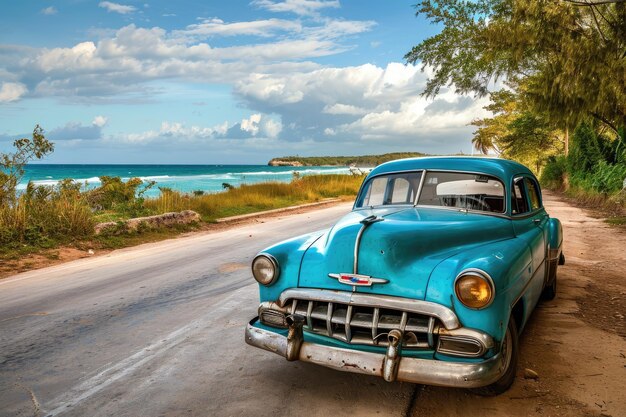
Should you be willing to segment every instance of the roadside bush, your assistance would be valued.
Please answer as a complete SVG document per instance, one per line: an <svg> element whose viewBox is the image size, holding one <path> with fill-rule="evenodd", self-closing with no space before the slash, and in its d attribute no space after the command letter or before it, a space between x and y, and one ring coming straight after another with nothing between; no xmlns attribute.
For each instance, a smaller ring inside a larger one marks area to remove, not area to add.
<svg viewBox="0 0 626 417"><path fill-rule="evenodd" d="M607 194L618 192L623 189L623 183L626 176L626 164L609 164L601 160L596 166L593 172L589 176L590 185L594 189L599 192Z"/></svg>
<svg viewBox="0 0 626 417"><path fill-rule="evenodd" d="M92 211L87 201L80 192L80 185L66 179L54 187L46 186L36 186L30 182L26 189L18 198L14 205L0 205L0 244L8 248L23 244L45 247L52 245L56 242L68 241L69 239L84 238L93 235L94 220Z"/></svg>
<svg viewBox="0 0 626 417"><path fill-rule="evenodd" d="M144 205L145 200L144 194L155 185L155 181L145 182L138 178L131 178L124 183L120 177L100 176L101 186L86 192L85 193L92 208L97 211L106 210L113 210L131 217L141 216L147 214Z"/></svg>
<svg viewBox="0 0 626 417"><path fill-rule="evenodd" d="M568 162L566 156L560 156L548 158L546 165L542 172L540 180L543 186L554 189L560 189L564 188L565 177L568 171Z"/></svg>

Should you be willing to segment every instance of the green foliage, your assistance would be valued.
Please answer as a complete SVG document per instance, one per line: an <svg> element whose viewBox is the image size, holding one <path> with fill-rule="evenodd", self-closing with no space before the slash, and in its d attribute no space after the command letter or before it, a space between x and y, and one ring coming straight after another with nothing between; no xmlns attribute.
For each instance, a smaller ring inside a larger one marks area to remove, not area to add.
<svg viewBox="0 0 626 417"><path fill-rule="evenodd" d="M604 160L602 150L600 143L601 141L595 131L589 123L583 122L576 129L572 138L572 142L569 157L571 167L570 171L574 173L584 173L591 172L599 162Z"/></svg>
<svg viewBox="0 0 626 417"><path fill-rule="evenodd" d="M304 166L347 166L354 165L364 167L373 167L385 162L397 159L426 156L426 154L415 152L399 152L397 153L390 153L379 155L349 156L334 156L308 157L290 156L275 158L270 161L269 166L278 161L292 163L299 163Z"/></svg>
<svg viewBox="0 0 626 417"><path fill-rule="evenodd" d="M566 156L552 156L547 159L545 168L542 171L540 180L543 185L549 188L555 189L559 189L563 188L568 170L568 162Z"/></svg>
<svg viewBox="0 0 626 417"><path fill-rule="evenodd" d="M25 244L42 247L48 247L53 245L57 242L63 242L77 238L84 238L92 235L94 225L93 214L87 200L79 191L80 185L66 179L54 187L46 186L39 186L29 183L25 191L16 199L14 204L10 205L6 204L0 205L0 245L9 248Z"/></svg>
<svg viewBox="0 0 626 417"><path fill-rule="evenodd" d="M562 153L563 149L563 133L559 130L542 114L537 114L526 109L515 93L509 90L501 90L490 94L492 103L484 108L495 114L489 118L474 120L471 124L478 127L472 141L476 149L485 154L494 149L504 158L516 160L532 168L538 173L547 158Z"/></svg>
<svg viewBox="0 0 626 417"><path fill-rule="evenodd" d="M144 203L145 199L144 194L155 185L154 181L145 182L138 178L131 178L124 183L120 177L101 176L100 179L101 185L97 188L86 192L87 197L94 210L113 210L124 213L131 217L141 216L145 214Z"/></svg>
<svg viewBox="0 0 626 417"><path fill-rule="evenodd" d="M554 188L563 188L569 185L575 189L597 193L607 196L611 196L620 201L624 200L617 196L622 194L623 183L626 178L626 163L617 157L619 142L599 133L592 123L582 122L573 133L571 151L567 157L560 157L550 159L542 175L542 181L546 186Z"/></svg>
<svg viewBox="0 0 626 417"><path fill-rule="evenodd" d="M10 153L0 153L0 205L12 205L16 203L17 197L17 192L16 188L24 174L24 167L29 161L38 160L53 152L54 148L54 144L46 139L42 128L37 124L33 131L32 139L24 138L15 140L13 144L16 152Z"/></svg>
<svg viewBox="0 0 626 417"><path fill-rule="evenodd" d="M80 185L68 180L61 181L56 187L37 186L30 182L22 193L17 192L17 185L23 177L25 165L30 161L41 159L53 151L55 145L46 139L42 128L38 124L33 131L32 139L24 138L16 140L14 144L15 152L0 154L0 246L5 250L26 245L35 245L41 247L53 246L57 241L66 240L71 237L87 236L93 233L93 223L91 210L80 192Z"/></svg>
<svg viewBox="0 0 626 417"><path fill-rule="evenodd" d="M442 88L453 85L458 93L475 93L481 96L488 94L488 87L495 79L504 78L513 86L534 113L543 114L562 126L575 126L577 122L591 116L610 127L615 133L626 125L626 84L623 77L626 72L626 26L626 3L621 1L607 2L589 2L538 0L478 0L472 1L450 0L422 0L416 6L418 14L443 27L441 32L423 41L406 54L405 59L411 63L420 62L434 70L434 75L428 81L424 94L435 97Z"/></svg>

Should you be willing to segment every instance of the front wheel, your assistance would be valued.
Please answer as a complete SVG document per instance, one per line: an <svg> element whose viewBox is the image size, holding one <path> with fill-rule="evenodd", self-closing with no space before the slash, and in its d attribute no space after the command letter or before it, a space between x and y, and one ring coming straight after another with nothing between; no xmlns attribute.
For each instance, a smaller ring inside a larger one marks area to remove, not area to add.
<svg viewBox="0 0 626 417"><path fill-rule="evenodd" d="M495 382L484 387L470 389L474 393L483 396L495 396L503 393L508 390L513 383L515 379L517 368L519 352L517 327L514 319L510 317L507 329L501 348L501 365L504 369L504 371L499 379Z"/></svg>

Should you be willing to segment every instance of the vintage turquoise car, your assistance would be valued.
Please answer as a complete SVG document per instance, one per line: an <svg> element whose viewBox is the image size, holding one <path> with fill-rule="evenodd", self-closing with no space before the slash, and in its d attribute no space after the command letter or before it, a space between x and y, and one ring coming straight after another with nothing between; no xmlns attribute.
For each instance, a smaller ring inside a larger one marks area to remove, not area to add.
<svg viewBox="0 0 626 417"><path fill-rule="evenodd" d="M285 241L264 250L253 259L251 272L260 285L260 304L257 317L250 321L245 331L245 339L248 344L276 353L291 361L300 360L344 371L380 376L389 381L395 380L434 385L471 388L483 395L495 395L507 390L514 381L519 354L518 336L540 298L554 299L557 286L557 265L563 264L561 223L545 212L538 181L529 169L515 162L492 158L456 157L431 157L399 160L383 164L373 169L364 181L352 210L331 228Z"/></svg>

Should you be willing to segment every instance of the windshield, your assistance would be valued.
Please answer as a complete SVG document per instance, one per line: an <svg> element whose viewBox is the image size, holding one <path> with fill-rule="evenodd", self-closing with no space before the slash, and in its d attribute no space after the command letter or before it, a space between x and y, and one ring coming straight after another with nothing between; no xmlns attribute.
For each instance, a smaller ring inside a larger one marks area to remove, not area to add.
<svg viewBox="0 0 626 417"><path fill-rule="evenodd" d="M383 175L375 177L368 181L362 190L357 200L356 208L373 206L396 205L409 204L413 205L417 196L422 173L420 170L419 172L411 172Z"/></svg>
<svg viewBox="0 0 626 417"><path fill-rule="evenodd" d="M504 187L502 182L494 177L485 175L453 172L427 172L419 200L417 205L439 206L498 213L504 213L505 209L504 201Z"/></svg>
<svg viewBox="0 0 626 417"><path fill-rule="evenodd" d="M447 207L495 213L505 213L504 187L503 183L495 177L486 175L457 172L446 172L428 171L425 176L417 205ZM357 199L355 208L395 205L413 205L416 201L422 175L422 171L412 172L387 174L374 177L365 184Z"/></svg>

